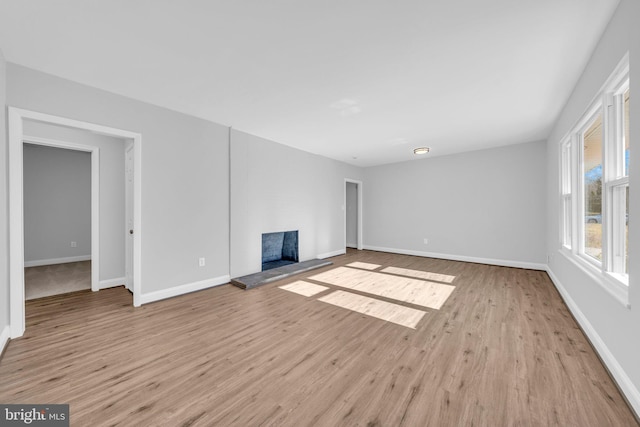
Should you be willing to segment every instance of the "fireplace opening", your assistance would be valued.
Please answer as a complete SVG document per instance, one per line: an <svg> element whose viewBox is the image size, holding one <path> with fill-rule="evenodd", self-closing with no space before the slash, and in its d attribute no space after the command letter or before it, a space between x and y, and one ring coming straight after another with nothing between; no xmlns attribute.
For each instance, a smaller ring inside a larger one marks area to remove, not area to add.
<svg viewBox="0 0 640 427"><path fill-rule="evenodd" d="M298 249L298 230L293 231L275 232L262 234L262 271L268 270L290 264L299 262Z"/></svg>

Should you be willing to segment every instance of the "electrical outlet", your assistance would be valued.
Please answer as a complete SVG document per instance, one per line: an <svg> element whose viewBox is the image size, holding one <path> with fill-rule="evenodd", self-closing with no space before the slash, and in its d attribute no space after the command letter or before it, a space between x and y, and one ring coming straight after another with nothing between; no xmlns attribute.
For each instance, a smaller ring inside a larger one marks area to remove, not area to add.
<svg viewBox="0 0 640 427"><path fill-rule="evenodd" d="M77 246L77 242L73 241L71 243L71 247L74 248L78 247Z"/></svg>
<svg viewBox="0 0 640 427"><path fill-rule="evenodd" d="M200 258L199 259L199 266L201 267L205 266L205 259L206 258L202 257Z"/></svg>
<svg viewBox="0 0 640 427"><path fill-rule="evenodd" d="M423 241L426 246L428 243L428 239L426 238L424 238Z"/></svg>

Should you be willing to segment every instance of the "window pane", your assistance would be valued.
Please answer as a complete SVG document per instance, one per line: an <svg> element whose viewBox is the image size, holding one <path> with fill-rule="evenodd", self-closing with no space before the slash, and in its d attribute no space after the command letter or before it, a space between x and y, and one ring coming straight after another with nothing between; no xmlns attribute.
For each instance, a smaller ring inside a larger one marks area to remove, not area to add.
<svg viewBox="0 0 640 427"><path fill-rule="evenodd" d="M612 188L611 196L612 214L610 227L611 237L611 249L612 253L610 271L620 274L628 274L628 228L629 188L629 184L621 184Z"/></svg>
<svg viewBox="0 0 640 427"><path fill-rule="evenodd" d="M562 147L562 161L561 168L563 216L562 227L562 244L566 247L571 248L572 235L571 226L572 228L571 187L571 144L567 142Z"/></svg>
<svg viewBox="0 0 640 427"><path fill-rule="evenodd" d="M562 193L567 194L571 193L571 144L567 144L563 146L562 155Z"/></svg>
<svg viewBox="0 0 640 427"><path fill-rule="evenodd" d="M624 166L625 176L628 176L629 172L629 151L630 143L629 120L630 91L629 88L624 94L623 98L624 100L624 136L625 140L624 159Z"/></svg>
<svg viewBox="0 0 640 427"><path fill-rule="evenodd" d="M584 189L584 205L585 219L584 246L585 254L592 257L597 260L602 261L602 180L603 176L602 161L602 116L600 113L583 134Z"/></svg>
<svg viewBox="0 0 640 427"><path fill-rule="evenodd" d="M625 269L625 274L629 274L628 264L629 258L628 250L629 246L628 244L629 240L629 231L628 227L629 215L629 186L626 186L626 198L625 203L626 207L625 222L625 235L624 239Z"/></svg>
<svg viewBox="0 0 640 427"><path fill-rule="evenodd" d="M571 203L571 197L572 196L568 195L563 197L563 213L564 217L563 226L563 243L566 247L571 248L571 218L572 214Z"/></svg>

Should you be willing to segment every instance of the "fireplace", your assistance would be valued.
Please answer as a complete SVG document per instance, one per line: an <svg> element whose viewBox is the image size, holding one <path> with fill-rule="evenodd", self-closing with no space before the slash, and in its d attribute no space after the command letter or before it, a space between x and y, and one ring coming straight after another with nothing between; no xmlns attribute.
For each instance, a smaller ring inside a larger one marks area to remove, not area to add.
<svg viewBox="0 0 640 427"><path fill-rule="evenodd" d="M262 271L268 270L290 264L299 262L298 247L298 230L293 231L275 232L262 234Z"/></svg>

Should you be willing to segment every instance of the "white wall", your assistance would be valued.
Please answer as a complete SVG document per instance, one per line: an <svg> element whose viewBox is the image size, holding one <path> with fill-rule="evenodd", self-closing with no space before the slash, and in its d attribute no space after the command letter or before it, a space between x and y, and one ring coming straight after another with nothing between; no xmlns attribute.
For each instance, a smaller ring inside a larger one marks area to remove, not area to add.
<svg viewBox="0 0 640 427"><path fill-rule="evenodd" d="M12 106L141 133L142 137L142 204L141 208L143 229L141 270L143 295L195 283L212 283L227 277L229 264L228 240L229 232L229 175L228 128L220 125L110 93L9 63L7 69L7 103ZM198 257L206 257L205 267L198 267Z"/></svg>
<svg viewBox="0 0 640 427"><path fill-rule="evenodd" d="M545 147L543 141L373 167L365 169L364 204L364 247L368 248L403 253L538 268L545 263L545 196L546 180ZM428 238L428 244L424 245L423 238Z"/></svg>
<svg viewBox="0 0 640 427"><path fill-rule="evenodd" d="M90 257L91 253L91 153L29 144L24 144L24 168L23 195L24 209L24 238L25 264L35 261L44 262L61 258ZM76 243L77 247L71 247L71 241Z"/></svg>
<svg viewBox="0 0 640 427"><path fill-rule="evenodd" d="M346 184L346 243L347 247L357 248L357 225L358 214L357 210L358 206L357 202L358 200L358 194L357 196L358 187L356 183L348 182Z"/></svg>
<svg viewBox="0 0 640 427"><path fill-rule="evenodd" d="M2 351L5 341L8 337L9 313L9 256L8 215L8 151L6 125L6 117L7 113L6 104L6 63L2 52L0 49L0 105L1 109L0 120L0 352Z"/></svg>
<svg viewBox="0 0 640 427"><path fill-rule="evenodd" d="M637 360L640 353L640 232L640 190L640 150L637 143L640 139L640 86L640 26L636 20L640 15L640 3L636 0L622 0L560 116L547 143L547 162L548 176L547 201L548 211L547 250L551 255L550 272L556 283L565 293L566 301L598 350L601 356L626 394L636 412L640 415L640 365ZM627 51L630 51L631 71L630 135L632 148L630 152L630 177L629 260L630 268L629 299L631 308L627 308L612 296L598 283L559 252L559 145L561 140L583 113L606 80Z"/></svg>
<svg viewBox="0 0 640 427"><path fill-rule="evenodd" d="M230 273L233 278L261 271L261 233L299 229L299 254L302 261L344 252L344 178L361 179L361 170L357 167L305 152L242 132L232 131L231 143L231 234L230 238L231 258Z"/></svg>

